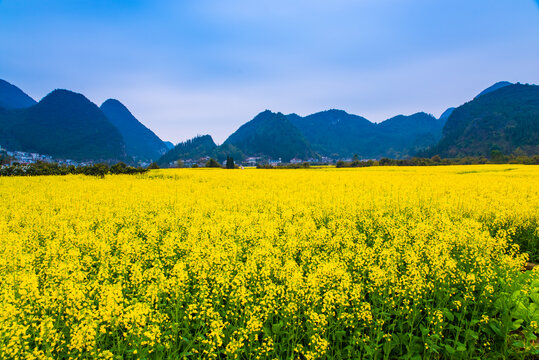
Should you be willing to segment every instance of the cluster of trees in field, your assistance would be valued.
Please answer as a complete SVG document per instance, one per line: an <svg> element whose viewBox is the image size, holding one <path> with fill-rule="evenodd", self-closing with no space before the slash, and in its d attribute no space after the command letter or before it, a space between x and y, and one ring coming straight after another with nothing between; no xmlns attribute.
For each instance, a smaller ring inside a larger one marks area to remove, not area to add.
<svg viewBox="0 0 539 360"><path fill-rule="evenodd" d="M212 158L211 158L205 163L205 167L210 168L219 168L234 169L239 168L239 166L235 164L233 157L227 155L225 165L223 166L216 160ZM199 166L195 164L193 167L197 167Z"/></svg>
<svg viewBox="0 0 539 360"><path fill-rule="evenodd" d="M0 176L33 176L56 175L81 174L93 176L103 177L108 174L137 174L144 173L149 170L139 167L135 167L129 166L122 162L116 164L111 166L107 164L103 163L85 166L79 166L77 167L72 165L68 166L55 163L38 162L31 164L14 164L10 166L4 166L0 168Z"/></svg>
<svg viewBox="0 0 539 360"><path fill-rule="evenodd" d="M473 157L451 158L442 158L437 155L430 158L415 157L407 159L395 159L383 158L379 160L369 160L363 161L356 158L351 161L339 161L335 164L337 168L350 167L390 166L426 166L449 165L465 165L488 164L514 164L539 165L539 155L531 156L522 155L518 156L512 155L507 157L498 151L492 151L490 157Z"/></svg>

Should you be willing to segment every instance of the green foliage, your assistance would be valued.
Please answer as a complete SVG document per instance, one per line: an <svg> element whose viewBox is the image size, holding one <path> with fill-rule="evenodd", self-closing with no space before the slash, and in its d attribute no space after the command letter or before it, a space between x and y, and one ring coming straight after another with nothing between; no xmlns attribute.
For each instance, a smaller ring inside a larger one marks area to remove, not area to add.
<svg viewBox="0 0 539 360"><path fill-rule="evenodd" d="M524 155L532 156L539 154L539 92L539 86L515 84L516 85L507 85L479 96L467 103L454 110L443 129L443 137L441 141L424 155L430 156L437 154L443 157L490 156L494 150L498 157L496 161L500 161L498 150L503 154L512 154L518 152Z"/></svg>
<svg viewBox="0 0 539 360"><path fill-rule="evenodd" d="M121 174L136 174L145 173L147 169L128 166L125 163L121 162L109 167L109 165L105 163L101 163L87 166L82 166L76 167L72 165L68 166L63 165L59 165L56 163L36 162L36 163L25 165L16 164L9 166L0 167L0 176L34 176L57 175L80 174L91 176L103 177L108 174L112 174L116 175Z"/></svg>
<svg viewBox="0 0 539 360"><path fill-rule="evenodd" d="M498 164L505 163L531 165L539 165L539 154L532 157L522 156L505 156L502 154L495 153L495 158L490 160L484 157L442 158L436 155L431 158L414 157L407 159L398 159L382 158L379 160L365 160L367 161L356 160L349 162L343 161L341 160L336 163L336 168L353 167L388 166L427 166L450 165L472 165L492 163Z"/></svg>
<svg viewBox="0 0 539 360"><path fill-rule="evenodd" d="M8 156L6 152L0 151L0 166L10 164L10 163L12 160L13 159L9 156Z"/></svg>
<svg viewBox="0 0 539 360"><path fill-rule="evenodd" d="M212 168L221 168L221 166L215 159L211 158L210 158L208 162L205 165L205 167Z"/></svg>
<svg viewBox="0 0 539 360"><path fill-rule="evenodd" d="M506 161L502 152L498 150L492 150L490 154L490 159L494 162L499 163L503 163Z"/></svg>
<svg viewBox="0 0 539 360"><path fill-rule="evenodd" d="M155 169L159 169L160 168L158 164L156 162L152 162L148 167L149 170Z"/></svg>
<svg viewBox="0 0 539 360"><path fill-rule="evenodd" d="M213 151L215 150L217 146L210 135L204 135L202 136L198 136L194 138L178 144L172 149L162 156L157 162L160 166L165 167L169 166L170 163L174 163L179 159L192 159L196 160L206 156L211 156Z"/></svg>
<svg viewBox="0 0 539 360"><path fill-rule="evenodd" d="M240 161L246 157L241 150L235 146L230 144L222 144L214 149L209 156L214 158L221 162L225 161L228 156L232 157L236 160Z"/></svg>
<svg viewBox="0 0 539 360"><path fill-rule="evenodd" d="M228 156L227 155L226 164L226 168L229 169L234 169L235 167L234 159L232 157Z"/></svg>

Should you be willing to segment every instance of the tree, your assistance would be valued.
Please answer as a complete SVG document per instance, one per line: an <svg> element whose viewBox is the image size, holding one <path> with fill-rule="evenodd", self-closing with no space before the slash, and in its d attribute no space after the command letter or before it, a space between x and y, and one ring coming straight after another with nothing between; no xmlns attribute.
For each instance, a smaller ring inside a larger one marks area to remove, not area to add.
<svg viewBox="0 0 539 360"><path fill-rule="evenodd" d="M208 162L205 165L205 167L212 168L220 168L221 166L215 159L211 158L210 158Z"/></svg>
<svg viewBox="0 0 539 360"><path fill-rule="evenodd" d="M148 167L148 169L157 169L161 168L159 166L156 162L152 162Z"/></svg>
<svg viewBox="0 0 539 360"><path fill-rule="evenodd" d="M505 159L503 153L499 150L495 149L491 151L490 157L493 162L499 163L503 163Z"/></svg>
<svg viewBox="0 0 539 360"><path fill-rule="evenodd" d="M113 174L123 174L127 172L127 166L126 164L122 162L118 162L110 167L110 172Z"/></svg>
<svg viewBox="0 0 539 360"><path fill-rule="evenodd" d="M226 161L226 168L229 169L234 169L235 167L234 160L231 156L227 156Z"/></svg>

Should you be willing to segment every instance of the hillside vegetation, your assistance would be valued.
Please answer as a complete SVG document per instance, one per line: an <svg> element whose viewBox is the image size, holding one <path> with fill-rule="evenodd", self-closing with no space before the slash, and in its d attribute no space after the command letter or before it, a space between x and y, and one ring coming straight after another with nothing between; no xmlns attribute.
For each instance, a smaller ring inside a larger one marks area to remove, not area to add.
<svg viewBox="0 0 539 360"><path fill-rule="evenodd" d="M125 144L122 136L118 130L107 118L98 107L82 95L65 90L54 90L37 104L28 108L0 112L0 144L12 150L17 150L40 153L63 159L82 160L121 160L126 158Z"/></svg>
<svg viewBox="0 0 539 360"><path fill-rule="evenodd" d="M455 109L448 119L443 131L443 136L440 142L430 150L430 154L445 157L480 156L490 157L493 151L505 154L515 154L535 155L539 154L539 86L515 84L509 85L477 97L473 100Z"/></svg>

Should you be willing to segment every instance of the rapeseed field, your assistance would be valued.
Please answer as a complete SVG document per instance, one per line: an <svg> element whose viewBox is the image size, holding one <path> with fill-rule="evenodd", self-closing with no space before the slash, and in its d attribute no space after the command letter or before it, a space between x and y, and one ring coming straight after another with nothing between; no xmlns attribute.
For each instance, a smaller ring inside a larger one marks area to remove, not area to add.
<svg viewBox="0 0 539 360"><path fill-rule="evenodd" d="M538 260L539 166L484 165L440 167L377 167L358 169L253 170L191 169L154 170L142 175L109 175L102 179L80 175L0 178L0 359L11 359L467 359L532 358L537 352L539 289L538 270L522 272L525 262Z"/></svg>

